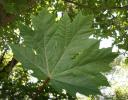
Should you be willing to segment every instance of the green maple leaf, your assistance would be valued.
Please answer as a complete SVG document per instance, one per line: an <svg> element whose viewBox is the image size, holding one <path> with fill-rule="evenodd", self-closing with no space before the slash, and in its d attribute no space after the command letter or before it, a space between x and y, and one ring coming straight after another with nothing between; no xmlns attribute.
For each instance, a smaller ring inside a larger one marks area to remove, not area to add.
<svg viewBox="0 0 128 100"><path fill-rule="evenodd" d="M111 52L111 48L103 49L98 49L99 47L99 41L95 39L89 39L89 36L94 32L91 28L92 23L92 17L90 16L84 16L80 13L78 14L72 22L67 14L64 14L63 18L58 22L55 22L54 17L54 15L50 14L46 11L42 11L38 16L33 17L33 24L34 30L26 26L21 26L21 35L23 36L24 40L24 46L21 46L13 44L11 46L13 52L16 59L21 62L23 66L34 71L34 75L40 79L45 80L45 79L49 79L49 80L48 84L54 87L57 91L61 91L62 89L66 89L69 94L73 95L77 92L79 92L86 95L93 94L100 94L99 86L107 86L109 85L106 78L100 73L105 72L111 70L110 63L110 62L118 55Z"/></svg>

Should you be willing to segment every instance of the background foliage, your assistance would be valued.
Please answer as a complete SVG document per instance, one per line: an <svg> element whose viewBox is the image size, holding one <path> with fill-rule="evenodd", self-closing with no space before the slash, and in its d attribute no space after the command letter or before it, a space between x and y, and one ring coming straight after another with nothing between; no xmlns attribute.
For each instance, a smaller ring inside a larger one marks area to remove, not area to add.
<svg viewBox="0 0 128 100"><path fill-rule="evenodd" d="M50 12L56 14L57 17L58 12L62 13L66 11L69 15L72 20L76 14L80 11L85 15L89 14L93 14L94 18L92 27L96 29L95 33L94 31L94 36L102 38L106 38L111 37L114 39L113 45L117 45L119 49L124 49L126 52L128 49L128 30L128 1L126 0L17 0L0 0L0 50L1 54L0 59L0 78L2 86L5 86L5 88L1 88L1 92L7 90L6 93L1 93L1 97L10 98L14 98L15 96L13 90L16 89L21 89L20 86L22 86L26 88L27 85L22 85L24 84L28 84L27 81L28 76L27 71L25 71L21 67L20 71L16 66L17 70L19 70L17 74L19 74L15 76L15 86L14 83L14 78L10 77L10 74L15 72L16 71L12 72L12 70L17 63L19 63L15 60L13 56L9 56L9 58L5 55L10 55L9 50L9 46L8 48L7 42L11 43L15 43L19 44L21 42L20 39L20 35L18 34L18 30L17 26L19 22L31 26L31 16L29 15L33 14L37 15L38 13L42 8L43 7L47 8ZM37 83L36 85L32 83L29 87L28 91L32 89L37 87ZM18 94L24 96L24 92L19 92L22 94ZM13 95L3 95L7 93L11 94ZM19 80L23 80L23 82L19 82ZM66 95L67 96L71 98L73 97ZM25 91L23 90L18 90L20 91ZM49 91L44 93L49 93ZM7 91L10 90L10 93ZM12 85L7 85L10 84Z"/></svg>

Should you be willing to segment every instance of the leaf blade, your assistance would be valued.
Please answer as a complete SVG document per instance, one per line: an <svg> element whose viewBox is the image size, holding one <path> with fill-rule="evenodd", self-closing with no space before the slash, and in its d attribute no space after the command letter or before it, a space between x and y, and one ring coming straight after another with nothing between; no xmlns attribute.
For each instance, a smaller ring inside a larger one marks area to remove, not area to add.
<svg viewBox="0 0 128 100"><path fill-rule="evenodd" d="M15 56L24 66L28 68L32 68L35 72L35 74L38 78L42 79L46 79L48 76L50 79L50 83L48 83L56 89L56 90L61 91L61 89L65 89L67 90L69 94L73 95L77 92L79 92L86 95L93 94L100 94L99 86L104 86L110 86L109 85L106 78L100 73L102 72L106 72L112 69L109 65L109 63L118 55L111 53L111 48L105 49L99 49L99 41L95 39L89 39L89 36L93 33L93 29L91 27L92 20L90 17L92 16L83 16L81 13L77 15L75 19L74 19L72 23L69 17L66 13L65 13L63 18L58 23L54 21L53 16L46 11L42 11L39 15L33 18L33 24L34 30L23 27L24 31L23 32L23 37L24 39L28 39L26 44L24 41L24 43L26 47L22 47L15 45L11 45L13 52ZM33 32L33 36L25 34L27 33L25 32L31 33L29 32Z"/></svg>

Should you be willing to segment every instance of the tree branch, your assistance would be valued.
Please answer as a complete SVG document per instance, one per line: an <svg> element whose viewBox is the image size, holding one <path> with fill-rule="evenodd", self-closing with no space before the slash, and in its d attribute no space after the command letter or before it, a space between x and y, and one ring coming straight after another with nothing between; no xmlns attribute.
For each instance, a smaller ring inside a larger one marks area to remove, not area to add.
<svg viewBox="0 0 128 100"><path fill-rule="evenodd" d="M18 62L14 57L13 57L11 61L8 62L8 63L0 72L6 72L8 76L14 67Z"/></svg>
<svg viewBox="0 0 128 100"><path fill-rule="evenodd" d="M112 7L112 9L117 9L128 10L128 5L124 5L126 6L118 7Z"/></svg>
<svg viewBox="0 0 128 100"><path fill-rule="evenodd" d="M7 52L6 48L2 54L1 53L0 59L0 63L2 63L4 59L5 53Z"/></svg>
<svg viewBox="0 0 128 100"><path fill-rule="evenodd" d="M71 3L80 7L82 7L90 9L94 9L94 7L90 7L87 5L76 2L69 0L63 0L66 2ZM124 10L128 10L128 5L124 5L126 6L121 6L123 7L120 6L108 8L106 7L100 8L103 9L117 9ZM95 7L95 9L96 9L96 8Z"/></svg>
<svg viewBox="0 0 128 100"><path fill-rule="evenodd" d="M80 7L82 7L91 8L87 6L87 5L76 2L69 0L64 0L64 2L66 2L71 3Z"/></svg>
<svg viewBox="0 0 128 100"><path fill-rule="evenodd" d="M17 15L13 13L14 14L10 13L7 13L7 12L4 7L3 4L4 0L2 3L0 1L0 28L1 26L4 27L9 24L13 22L16 18L18 16L22 13L21 11L23 11L23 12L23 14L25 10L27 13L27 9L31 10L37 3L37 0L27 0L28 7L25 9L20 9L22 10L17 13L20 13L18 14ZM15 2L14 1L14 3L15 3Z"/></svg>

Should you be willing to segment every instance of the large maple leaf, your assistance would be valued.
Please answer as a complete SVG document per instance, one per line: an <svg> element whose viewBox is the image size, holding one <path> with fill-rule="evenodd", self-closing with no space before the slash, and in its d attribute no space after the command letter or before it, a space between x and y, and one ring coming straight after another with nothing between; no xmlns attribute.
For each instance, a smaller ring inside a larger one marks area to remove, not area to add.
<svg viewBox="0 0 128 100"><path fill-rule="evenodd" d="M69 94L73 95L77 92L79 92L86 95L93 94L100 94L99 86L107 86L109 85L106 78L102 74L102 72L105 72L111 70L110 63L116 56L118 55L111 52L111 48L103 49L99 49L99 41L95 39L89 39L89 36L93 33L93 29L91 27L92 23L92 17L90 16L84 16L80 13L76 16L72 22L67 14L64 14L64 15L60 21L56 22L54 16L55 15L50 14L46 11L44 10L37 16L33 17L32 22L34 29L34 30L26 26L21 25L21 34L24 39L24 43L23 45L19 45L13 44L11 46L13 52L16 59L21 62L23 66L34 71L34 75L40 79L45 80L49 79L48 84L49 84L54 87L57 91L61 91L62 89L66 89Z"/></svg>

